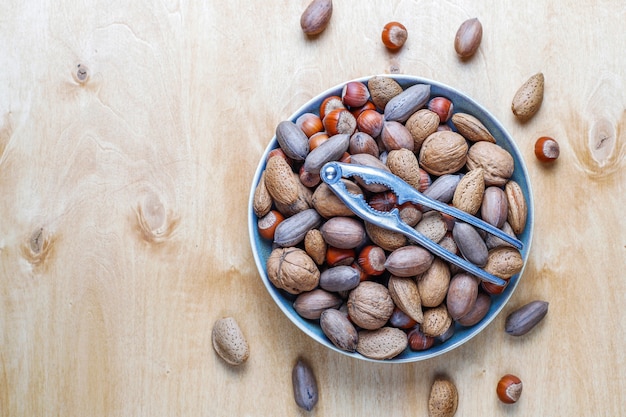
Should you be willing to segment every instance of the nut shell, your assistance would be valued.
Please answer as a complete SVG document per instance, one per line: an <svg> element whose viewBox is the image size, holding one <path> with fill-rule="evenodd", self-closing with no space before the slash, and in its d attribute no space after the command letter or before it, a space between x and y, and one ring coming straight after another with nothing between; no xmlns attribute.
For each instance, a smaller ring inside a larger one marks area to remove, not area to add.
<svg viewBox="0 0 626 417"><path fill-rule="evenodd" d="M300 20L300 25L303 32L307 35L311 36L319 34L325 30L331 20L333 8L332 0L313 0L307 7L302 14Z"/></svg>
<svg viewBox="0 0 626 417"><path fill-rule="evenodd" d="M534 116L538 111L543 101L544 87L544 75L540 72L532 76L520 86L512 101L511 108L512 112L520 121L525 122Z"/></svg>
<svg viewBox="0 0 626 417"><path fill-rule="evenodd" d="M423 315L420 297L417 285L413 279L408 277L400 277L392 275L390 277L387 285L392 299L395 305L416 322L421 323L423 319Z"/></svg>
<svg viewBox="0 0 626 417"><path fill-rule="evenodd" d="M299 294L293 304L294 308L299 315L304 318L314 320L319 319L322 313L323 312L328 309L339 308L342 302L341 298L336 294L322 289L316 288L316 289Z"/></svg>
<svg viewBox="0 0 626 417"><path fill-rule="evenodd" d="M457 55L462 59L467 59L474 55L481 43L483 31L482 25L477 18L472 18L463 22L458 29L455 38L454 45Z"/></svg>
<svg viewBox="0 0 626 417"><path fill-rule="evenodd" d="M505 184L505 192L508 204L508 214L507 219L514 233L518 235L524 231L527 219L528 211L527 203L521 188L517 182L510 180Z"/></svg>
<svg viewBox="0 0 626 417"><path fill-rule="evenodd" d="M384 285L371 281L363 281L354 289L350 291L347 303L348 313L351 320L358 326L364 329L372 330L380 328L386 323L393 313L394 305L388 290Z"/></svg>
<svg viewBox="0 0 626 417"><path fill-rule="evenodd" d="M420 246L410 245L396 249L388 255L385 264L385 268L392 274L401 277L410 277L415 276L424 272L430 267L434 259L432 253Z"/></svg>
<svg viewBox="0 0 626 417"><path fill-rule="evenodd" d="M398 82L391 78L383 76L374 76L367 83L370 93L372 101L378 109L383 110L389 101L394 97L401 93L403 89Z"/></svg>
<svg viewBox="0 0 626 417"><path fill-rule="evenodd" d="M468 152L468 145L465 138L456 132L448 131L437 131L426 138L420 149L419 156L419 166L431 174L439 176L446 174L450 174L460 170L465 165Z"/></svg>
<svg viewBox="0 0 626 417"><path fill-rule="evenodd" d="M248 359L249 355L249 347L244 335L235 319L231 317L227 317L219 319L215 322L212 331L212 344L215 351L223 360L232 365L240 365Z"/></svg>
<svg viewBox="0 0 626 417"><path fill-rule="evenodd" d="M265 178L265 185L268 192L274 201L288 206L296 202L299 196L299 187L298 182L291 168L285 159L279 156L271 156L268 161L264 172Z"/></svg>
<svg viewBox="0 0 626 417"><path fill-rule="evenodd" d="M365 330L359 332L359 338L356 350L362 355L369 358L379 360L391 359L404 351L408 345L408 339L407 335L403 330L391 327L384 327L376 330Z"/></svg>
<svg viewBox="0 0 626 417"><path fill-rule="evenodd" d="M431 387L428 403L428 411L429 417L452 417L456 412L458 405L458 392L455 385L448 378L437 377Z"/></svg>
<svg viewBox="0 0 626 417"><path fill-rule="evenodd" d="M320 229L323 237L327 244L342 249L348 249L358 247L365 239L365 230L362 222L351 217L334 217L325 222Z"/></svg>
<svg viewBox="0 0 626 417"><path fill-rule="evenodd" d="M492 143L496 143L496 140L485 126L474 116L466 113L459 113L454 114L451 119L458 132L467 139L473 142L482 141L487 141Z"/></svg>
<svg viewBox="0 0 626 417"><path fill-rule="evenodd" d="M480 167L484 169L484 174L485 186L504 186L513 173L514 167L514 160L510 153L496 144L484 141L480 141L473 144L469 149L467 156L467 169L472 170Z"/></svg>
<svg viewBox="0 0 626 417"><path fill-rule="evenodd" d="M319 283L320 272L315 263L311 258L304 250L293 247L288 248L277 248L272 251L267 261L267 273L270 280L276 287L284 290L292 294L299 294L306 291L310 291L317 287Z"/></svg>
<svg viewBox="0 0 626 417"><path fill-rule="evenodd" d="M423 307L435 307L441 304L444 300L447 293L450 281L450 270L446 262L445 262L439 258L435 258L430 268L416 279L421 300Z"/></svg>
<svg viewBox="0 0 626 417"><path fill-rule="evenodd" d="M320 315L320 325L323 332L336 347L342 350L350 352L354 352L356 349L358 341L358 333L356 329L344 313L334 309L327 309Z"/></svg>
<svg viewBox="0 0 626 417"><path fill-rule="evenodd" d="M435 337L441 336L448 330L452 323L452 318L448 312L445 304L442 304L437 307L425 310L423 314L423 320L421 324L421 329L426 336Z"/></svg>
<svg viewBox="0 0 626 417"><path fill-rule="evenodd" d="M452 202L455 207L472 215L476 215L482 205L485 188L484 171L481 167L471 170L462 177L455 190Z"/></svg>
<svg viewBox="0 0 626 417"><path fill-rule="evenodd" d="M402 123L406 122L411 115L421 108L427 103L430 96L431 87L427 84L416 84L407 88L387 102L384 111L385 120L392 121L397 121Z"/></svg>

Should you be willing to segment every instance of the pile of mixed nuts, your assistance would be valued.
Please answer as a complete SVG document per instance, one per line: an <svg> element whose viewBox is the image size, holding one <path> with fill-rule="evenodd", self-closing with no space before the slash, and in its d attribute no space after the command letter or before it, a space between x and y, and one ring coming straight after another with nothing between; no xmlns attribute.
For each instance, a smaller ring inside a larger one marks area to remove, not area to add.
<svg viewBox="0 0 626 417"><path fill-rule="evenodd" d="M511 178L515 168L512 155L500 145L481 121L473 115L454 111L454 103L445 97L431 94L431 85L418 83L404 88L392 77L375 76L365 81L346 82L340 95L332 95L323 100L318 110L302 114L294 121L280 121L276 130L277 148L269 152L265 169L255 190L253 207L258 219L259 234L273 243L266 267L269 280L288 297L293 297L294 310L304 318L318 323L326 336L339 349L379 360L394 358L406 349L425 350L447 341L458 326L473 326L482 320L489 310L492 296L502 293L505 287L481 281L409 241L404 235L386 230L357 218L320 179L319 171L326 162L336 160L375 167L395 174L424 194L482 219L512 236L521 234L525 230L528 206L520 185ZM393 192L378 184L365 184L356 177L342 180L352 193L363 195L372 207L381 211L398 209L403 220L429 239L507 282L522 269L523 259L520 251L503 241L443 214L411 203L397 204Z"/></svg>

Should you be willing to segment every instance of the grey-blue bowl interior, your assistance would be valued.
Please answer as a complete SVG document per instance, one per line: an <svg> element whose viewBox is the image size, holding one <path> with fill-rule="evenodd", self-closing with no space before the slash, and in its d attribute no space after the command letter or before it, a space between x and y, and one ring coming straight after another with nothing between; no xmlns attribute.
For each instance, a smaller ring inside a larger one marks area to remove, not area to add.
<svg viewBox="0 0 626 417"><path fill-rule="evenodd" d="M248 227L253 254L261 279L276 304L295 325L314 340L331 349L351 357L374 362L397 363L420 361L437 356L456 348L470 340L492 322L511 297L519 282L524 270L513 277L503 293L492 297L492 303L489 312L482 321L471 327L464 327L457 325L453 336L443 344L437 345L426 351L412 351L408 348L393 359L381 361L367 358L357 353L346 352L335 347L323 333L317 321L308 320L299 316L292 306L295 297L273 286L266 273L266 261L272 251L272 243L259 235L257 227L257 217L252 209L254 191L265 168L265 162L270 151L278 146L275 135L268 145L256 170L250 192L248 208ZM522 157L513 139L499 121L483 107L464 94L450 87L432 80L407 75L384 75L395 79L404 88L417 83L431 84L431 97L438 96L448 97L453 103L455 112L468 113L478 118L494 136L497 144L504 148L513 156L515 167L512 179L518 183L523 191L528 207L528 216L524 232L518 237L524 244L521 253L526 266L532 240L534 204L528 173ZM327 90L312 99L295 112L289 120L295 121L299 115L308 112L317 114L322 100L330 95L340 95L344 83ZM370 77L356 78L356 81L366 82Z"/></svg>

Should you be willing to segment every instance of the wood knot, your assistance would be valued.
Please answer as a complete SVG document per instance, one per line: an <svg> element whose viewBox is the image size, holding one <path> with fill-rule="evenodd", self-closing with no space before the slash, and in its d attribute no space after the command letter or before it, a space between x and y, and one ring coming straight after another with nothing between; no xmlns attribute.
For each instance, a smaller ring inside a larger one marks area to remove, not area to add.
<svg viewBox="0 0 626 417"><path fill-rule="evenodd" d="M37 266L43 265L52 252L53 241L52 236L47 233L43 228L37 228L22 245L22 254L32 265Z"/></svg>
<svg viewBox="0 0 626 417"><path fill-rule="evenodd" d="M165 207L157 195L150 193L138 204L135 210L137 221L137 228L140 234L145 241L153 243L160 243L171 237L179 221L167 213Z"/></svg>
<svg viewBox="0 0 626 417"><path fill-rule="evenodd" d="M87 82L89 78L90 74L88 67L86 65L79 63L76 68L76 69L73 74L73 77L77 83L83 84Z"/></svg>

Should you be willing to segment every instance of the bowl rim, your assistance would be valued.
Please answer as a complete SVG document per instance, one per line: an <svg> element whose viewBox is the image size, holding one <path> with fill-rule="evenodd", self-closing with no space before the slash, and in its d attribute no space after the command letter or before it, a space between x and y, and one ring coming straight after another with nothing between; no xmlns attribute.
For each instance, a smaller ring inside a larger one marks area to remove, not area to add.
<svg viewBox="0 0 626 417"><path fill-rule="evenodd" d="M514 175L524 179L524 192L527 208L527 219L525 229L522 235L526 236L522 253L524 263L520 272L512 277L510 283L502 294L494 296L502 301L494 308L493 302L487 315L476 325L468 327L465 335L452 343L445 343L424 351L413 351L407 356L399 355L390 359L375 359L366 357L356 352L348 352L338 348L324 336L311 330L310 326L317 325L310 321L302 318L284 305L286 299L279 289L272 284L267 275L265 263L262 259L256 244L258 238L257 217L253 209L254 193L261 175L265 168L266 160L270 151L278 147L275 134L266 146L254 174L248 202L248 228L250 242L257 270L267 290L275 303L283 313L295 326L321 345L346 356L370 362L383 363L408 363L426 360L442 355L467 343L492 323L508 303L515 291L526 269L532 243L534 224L534 203L532 187L525 161L514 139L501 122L486 108L462 91L443 83L424 77L402 74L374 74L345 81L327 89L311 98L285 120L295 121L297 117L311 109L314 103L318 103L330 95L337 95L346 83L353 82L365 82L376 76L392 78L404 88L416 84L427 84L436 89L450 92L478 109L483 115L478 119L486 125L491 133L505 141L507 149L520 164L516 163ZM494 129L500 134L495 135ZM503 144L497 141L498 146Z"/></svg>

